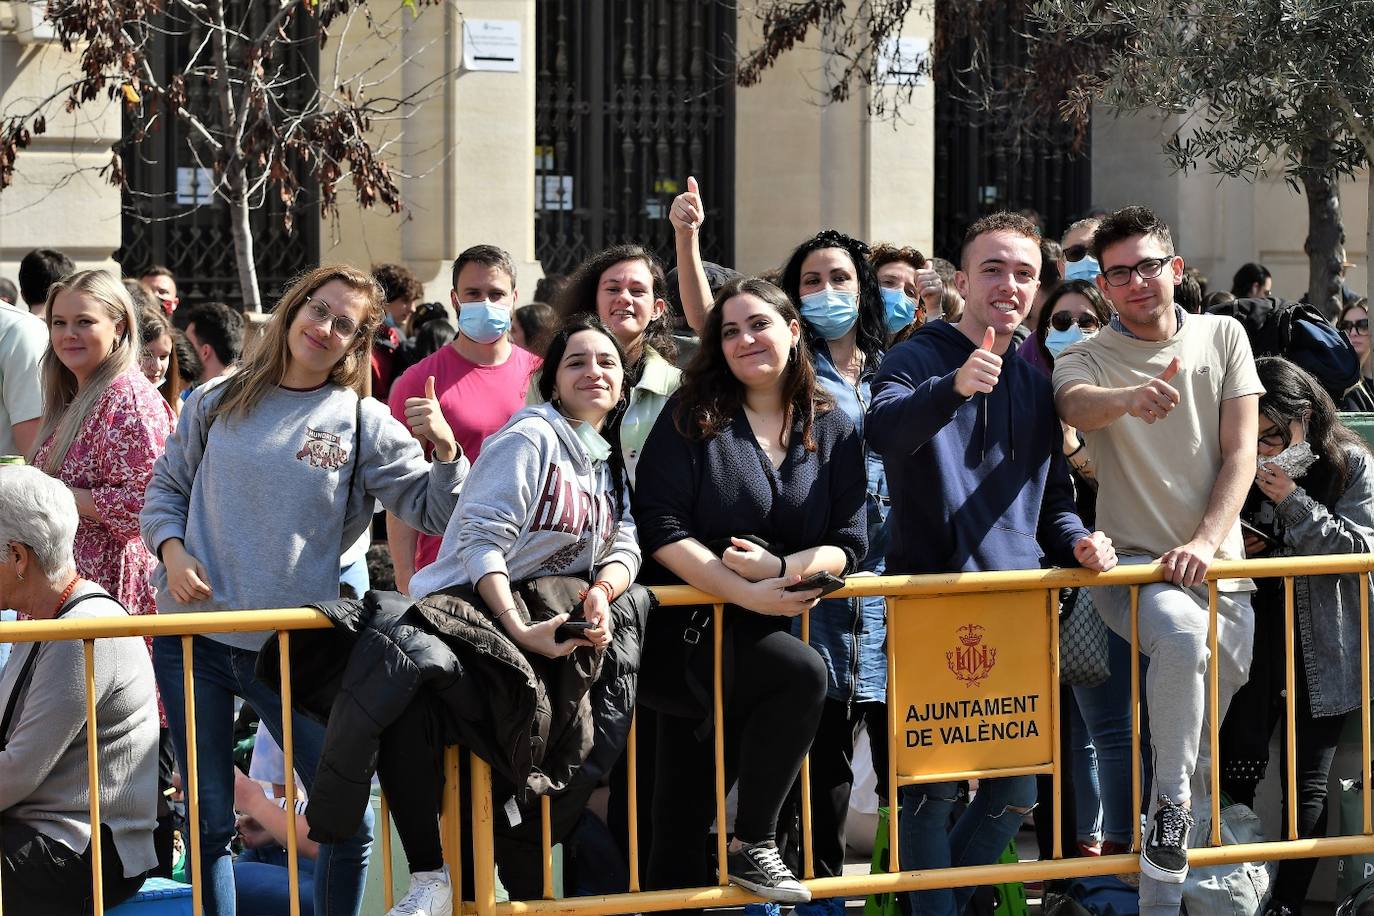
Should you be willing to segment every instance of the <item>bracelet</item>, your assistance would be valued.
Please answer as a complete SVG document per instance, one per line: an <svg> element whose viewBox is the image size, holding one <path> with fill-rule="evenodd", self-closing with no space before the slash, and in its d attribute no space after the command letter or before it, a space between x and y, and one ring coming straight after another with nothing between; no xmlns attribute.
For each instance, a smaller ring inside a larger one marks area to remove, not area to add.
<svg viewBox="0 0 1374 916"><path fill-rule="evenodd" d="M787 575L786 560L786 556L780 556L780 570L779 577L784 579Z"/></svg>
<svg viewBox="0 0 1374 916"><path fill-rule="evenodd" d="M1065 458L1071 458L1077 454L1084 449L1086 443L1080 441L1077 447L1072 452L1066 453Z"/></svg>
<svg viewBox="0 0 1374 916"><path fill-rule="evenodd" d="M614 586L608 581L603 579L599 579L592 584L591 588L600 588L605 592L608 603L615 601Z"/></svg>
<svg viewBox="0 0 1374 916"><path fill-rule="evenodd" d="M517 609L513 606L511 606L493 616L493 621L499 623L504 616L515 611Z"/></svg>

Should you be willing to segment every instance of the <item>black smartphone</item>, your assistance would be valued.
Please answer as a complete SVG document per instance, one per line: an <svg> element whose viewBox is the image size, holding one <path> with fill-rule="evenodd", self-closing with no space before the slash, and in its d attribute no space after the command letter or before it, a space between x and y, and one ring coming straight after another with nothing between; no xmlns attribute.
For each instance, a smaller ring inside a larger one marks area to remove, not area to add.
<svg viewBox="0 0 1374 916"><path fill-rule="evenodd" d="M828 572L823 571L807 577L794 585L786 587L787 591L796 592L820 589L822 597L844 587L844 580L833 575Z"/></svg>
<svg viewBox="0 0 1374 916"><path fill-rule="evenodd" d="M568 620L559 626L555 632L555 642L561 642L584 638L586 631L594 628L591 622L584 620Z"/></svg>
<svg viewBox="0 0 1374 916"><path fill-rule="evenodd" d="M1259 538L1267 544L1274 544L1274 539L1273 535L1269 534L1243 519L1240 522L1243 532Z"/></svg>

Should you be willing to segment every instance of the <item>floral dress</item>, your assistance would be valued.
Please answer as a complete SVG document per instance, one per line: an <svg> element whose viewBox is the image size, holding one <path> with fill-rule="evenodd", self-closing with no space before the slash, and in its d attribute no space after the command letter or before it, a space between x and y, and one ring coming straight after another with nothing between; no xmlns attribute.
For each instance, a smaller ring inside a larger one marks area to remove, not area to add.
<svg viewBox="0 0 1374 916"><path fill-rule="evenodd" d="M135 615L155 614L155 592L149 580L157 562L140 539L139 516L155 461L163 452L174 425L174 416L168 404L136 367L112 381L84 421L55 477L73 489L89 489L102 520L98 521L81 516L75 538L74 555L77 573L101 586ZM50 437L35 455L35 465L42 467L53 445Z"/></svg>

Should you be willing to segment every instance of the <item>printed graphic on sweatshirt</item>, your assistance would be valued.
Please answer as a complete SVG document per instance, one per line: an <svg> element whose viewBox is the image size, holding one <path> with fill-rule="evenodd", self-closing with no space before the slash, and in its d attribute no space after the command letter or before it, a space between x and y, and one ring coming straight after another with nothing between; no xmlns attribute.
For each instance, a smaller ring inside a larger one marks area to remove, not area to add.
<svg viewBox="0 0 1374 916"><path fill-rule="evenodd" d="M609 494L594 494L582 488L582 482L574 478L566 477L559 465L550 463L543 478L530 532L545 531L577 536L577 541L557 551L543 566L551 572L560 572L572 567L585 555L587 548L587 534L594 518L598 525L598 534L604 548L613 542L617 523L614 501Z"/></svg>
<svg viewBox="0 0 1374 916"><path fill-rule="evenodd" d="M343 446L341 438L335 434L307 427L307 433L305 443L295 456L298 460L307 461L311 467L335 471L348 461L348 453Z"/></svg>

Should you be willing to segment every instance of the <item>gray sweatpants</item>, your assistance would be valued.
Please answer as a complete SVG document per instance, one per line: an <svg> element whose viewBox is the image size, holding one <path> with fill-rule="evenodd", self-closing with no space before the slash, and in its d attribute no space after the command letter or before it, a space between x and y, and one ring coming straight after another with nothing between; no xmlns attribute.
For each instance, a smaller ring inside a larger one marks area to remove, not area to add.
<svg viewBox="0 0 1374 916"><path fill-rule="evenodd" d="M1209 811L1211 756L1208 717L1208 616L1206 587L1184 588L1161 582L1140 586L1139 611L1140 651L1150 659L1144 690L1150 718L1153 783L1148 794L1151 819L1161 795L1175 802L1187 803L1198 812ZM1218 645L1219 715L1223 720L1232 697L1248 678L1253 643L1254 621L1248 592L1222 592L1218 594ZM1094 587L1094 603L1108 627L1128 641L1131 635L1129 586ZM1183 885L1160 883L1141 875L1140 902L1142 916L1162 916L1179 913ZM1153 557L1120 556L1122 565L1150 563Z"/></svg>

